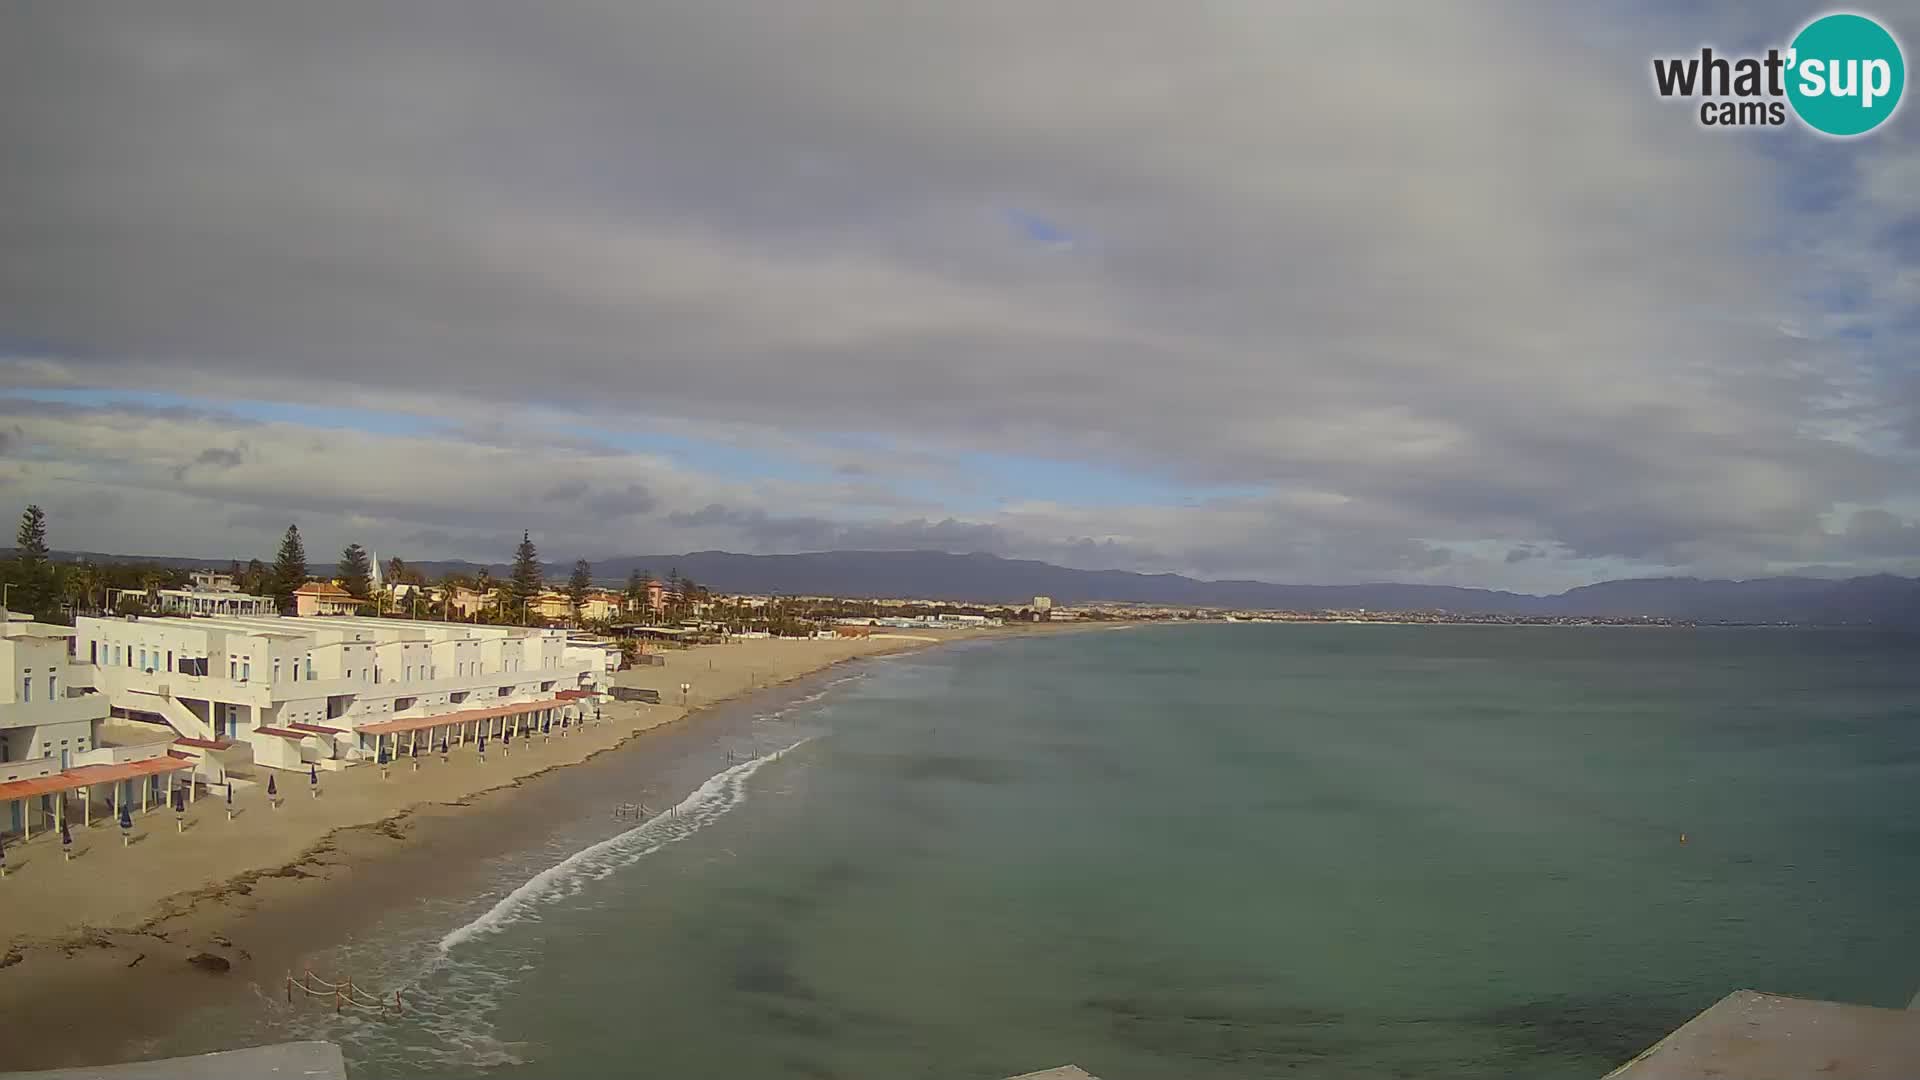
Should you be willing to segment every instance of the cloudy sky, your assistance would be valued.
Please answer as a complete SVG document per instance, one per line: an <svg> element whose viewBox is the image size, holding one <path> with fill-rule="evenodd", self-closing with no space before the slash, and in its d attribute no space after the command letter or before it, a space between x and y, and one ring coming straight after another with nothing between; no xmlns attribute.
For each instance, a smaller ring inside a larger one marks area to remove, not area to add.
<svg viewBox="0 0 1920 1080"><path fill-rule="evenodd" d="M1819 8L1757 4L1629 5L970 3L119 3L8 4L0 40L0 503L45 505L59 548L265 558L290 520L323 558L356 539L387 557L503 559L526 527L551 559L721 549L936 548L1108 567L1301 582L1428 581L1547 591L1627 574L1920 573L1920 111L1910 102L1875 134L1838 142L1799 128L1704 131L1691 107L1652 95L1651 56L1782 44ZM1920 2L1871 7L1915 52Z"/></svg>

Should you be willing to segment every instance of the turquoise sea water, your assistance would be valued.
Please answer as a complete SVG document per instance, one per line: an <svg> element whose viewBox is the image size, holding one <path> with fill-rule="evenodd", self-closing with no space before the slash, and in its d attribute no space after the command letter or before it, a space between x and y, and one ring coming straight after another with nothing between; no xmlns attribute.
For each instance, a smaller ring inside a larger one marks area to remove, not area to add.
<svg viewBox="0 0 1920 1080"><path fill-rule="evenodd" d="M1920 638L1839 632L1234 625L1151 628L966 645L869 664L861 675L753 714L712 718L714 738L679 764L681 813L635 831L600 816L556 825L544 847L503 854L482 894L445 897L390 916L338 957L373 983L408 983L424 1011L407 1021L337 1021L309 1010L274 1011L266 1032L342 1039L358 1077L992 1078L1072 1061L1109 1080L1268 1077L1597 1077L1735 987L1903 1006L1920 978ZM617 767L590 781L619 796Z"/></svg>

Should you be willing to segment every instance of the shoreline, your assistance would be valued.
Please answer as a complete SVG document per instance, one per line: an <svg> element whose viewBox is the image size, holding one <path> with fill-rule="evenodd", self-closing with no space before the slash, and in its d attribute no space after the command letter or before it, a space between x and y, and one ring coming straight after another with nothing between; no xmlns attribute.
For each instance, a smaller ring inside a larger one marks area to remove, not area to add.
<svg viewBox="0 0 1920 1080"><path fill-rule="evenodd" d="M1006 640L1033 630L956 632L937 641L888 639L703 646L667 655L667 665L622 671L616 684L669 686L688 680L698 688L689 706L614 703L605 723L567 738L529 747L514 758L484 766L461 754L383 779L369 766L327 776L321 798L299 800L301 784L289 784L284 808L249 807L231 823L218 800L200 800L185 839L164 828L170 813L148 818L130 850L111 844L112 829L87 830L86 852L64 865L56 843L9 848L10 875L0 886L10 916L7 941L0 955L0 1007L13 1021L0 1069L52 1068L102 1064L142 1058L196 1009L242 994L274 991L297 959L349 940L380 913L481 870L488 858L517 843L534 843L561 815L591 812L569 801L568 771L636 763L636 755L610 751L649 748L635 771L642 776L670 767L714 737L709 724L683 723L727 707L746 707L824 678L849 663L968 641ZM146 889L84 871L89 863L154 862L170 843L183 860L220 867L186 888L164 889L125 866ZM217 846L225 829L293 826L274 857L252 858ZM33 869L63 876L47 896L31 894ZM335 788L360 789L337 798Z"/></svg>

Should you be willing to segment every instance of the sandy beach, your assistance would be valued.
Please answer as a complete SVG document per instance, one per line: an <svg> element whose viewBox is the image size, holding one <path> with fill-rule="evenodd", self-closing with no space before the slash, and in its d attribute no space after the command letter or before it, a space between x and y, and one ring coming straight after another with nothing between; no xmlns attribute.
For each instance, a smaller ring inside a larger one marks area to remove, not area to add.
<svg viewBox="0 0 1920 1080"><path fill-rule="evenodd" d="M277 810L258 792L236 798L231 819L223 799L203 796L187 810L182 832L168 809L137 817L130 846L110 820L74 832L73 858L67 862L54 835L7 848L9 875L0 885L7 940L0 958L0 1010L11 1019L0 1068L35 1068L104 1063L139 1056L141 1038L165 1030L195 1002L274 982L299 955L351 932L379 904L399 903L551 820L538 808L515 814L513 799L532 799L541 788L563 797L567 770L641 736L699 729L674 723L715 704L806 677L845 661L920 648L940 642L1024 631L961 631L937 635L809 640L756 639L665 653L665 664L621 672L615 684L659 688L664 704L617 703L605 707L604 721L569 734L516 742L509 757L495 744L483 764L469 746L449 758L423 754L418 771L400 762L386 779L371 765L322 775L317 797L304 776L282 775ZM684 708L677 687L692 684Z"/></svg>

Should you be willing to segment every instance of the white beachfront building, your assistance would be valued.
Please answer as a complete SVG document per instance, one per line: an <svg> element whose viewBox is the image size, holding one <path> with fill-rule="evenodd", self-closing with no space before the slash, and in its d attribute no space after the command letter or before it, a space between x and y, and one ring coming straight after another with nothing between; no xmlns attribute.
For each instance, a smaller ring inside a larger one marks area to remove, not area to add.
<svg viewBox="0 0 1920 1080"><path fill-rule="evenodd" d="M383 746L394 754L446 738L455 743L511 728L518 731L580 713L579 699L598 691L606 680L600 655L569 647L565 631L374 618L261 616L196 618L81 618L76 628L75 657L90 664L98 687L115 712L137 719L163 721L184 738L217 743L246 742L257 765L280 769L335 768L374 758Z"/></svg>
<svg viewBox="0 0 1920 1080"><path fill-rule="evenodd" d="M167 739L136 746L101 745L100 726L110 712L106 698L87 689L93 684L92 671L69 656L74 630L7 614L0 624L0 671L5 677L0 690L0 833L30 834L37 829L56 829L69 812L84 820L97 804L164 805L178 774L196 769L197 759L173 751ZM79 795L78 810L70 809L70 798Z"/></svg>

